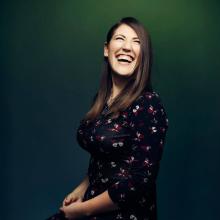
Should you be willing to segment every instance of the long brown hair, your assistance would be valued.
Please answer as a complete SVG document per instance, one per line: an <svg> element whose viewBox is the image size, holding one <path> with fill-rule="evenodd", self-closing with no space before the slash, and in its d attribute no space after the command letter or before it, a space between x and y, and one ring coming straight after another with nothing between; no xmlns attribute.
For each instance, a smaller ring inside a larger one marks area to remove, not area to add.
<svg viewBox="0 0 220 220"><path fill-rule="evenodd" d="M131 105L134 100L139 96L144 89L147 89L148 91L152 91L151 78L152 56L151 42L149 34L146 30L144 26L136 19L132 17L125 17L111 27L107 34L106 39L107 46L110 41L116 30L120 25L125 24L131 27L136 33L139 38L141 47L140 52L139 63L133 73L129 76L128 81L125 86L117 97L116 97L106 113L112 115L109 117L113 118L117 117L119 112L124 110ZM95 96L90 110L86 114L84 119L92 121L101 113L105 104L109 98L111 94L112 84L111 72L112 70L107 57L104 57L103 67L100 84L98 91Z"/></svg>

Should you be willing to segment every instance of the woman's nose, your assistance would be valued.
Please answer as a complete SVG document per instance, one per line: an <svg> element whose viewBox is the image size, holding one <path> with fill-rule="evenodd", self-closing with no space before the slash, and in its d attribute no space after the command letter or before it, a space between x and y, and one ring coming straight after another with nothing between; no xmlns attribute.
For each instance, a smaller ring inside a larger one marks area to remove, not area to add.
<svg viewBox="0 0 220 220"><path fill-rule="evenodd" d="M129 50L130 51L132 47L131 46L130 42L128 41L124 41L124 43L122 47L124 50Z"/></svg>

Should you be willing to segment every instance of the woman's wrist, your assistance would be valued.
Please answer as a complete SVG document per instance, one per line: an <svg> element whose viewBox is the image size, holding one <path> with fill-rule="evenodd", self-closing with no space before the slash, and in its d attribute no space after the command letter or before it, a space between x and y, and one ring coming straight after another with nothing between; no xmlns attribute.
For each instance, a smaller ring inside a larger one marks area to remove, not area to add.
<svg viewBox="0 0 220 220"><path fill-rule="evenodd" d="M102 193L101 194L96 196L97 197L92 198L81 203L81 208L80 206L81 211L85 216L89 216L101 213L108 211L113 211L118 209L119 207L115 204L113 202L110 198L108 192L106 191Z"/></svg>
<svg viewBox="0 0 220 220"><path fill-rule="evenodd" d="M92 215L92 213L89 206L88 205L87 201L83 202L81 204L81 213L83 213L85 217L88 217Z"/></svg>
<svg viewBox="0 0 220 220"><path fill-rule="evenodd" d="M86 189L88 188L89 182L87 175L82 182L81 181L80 185L79 185L71 192L81 193L85 193Z"/></svg>

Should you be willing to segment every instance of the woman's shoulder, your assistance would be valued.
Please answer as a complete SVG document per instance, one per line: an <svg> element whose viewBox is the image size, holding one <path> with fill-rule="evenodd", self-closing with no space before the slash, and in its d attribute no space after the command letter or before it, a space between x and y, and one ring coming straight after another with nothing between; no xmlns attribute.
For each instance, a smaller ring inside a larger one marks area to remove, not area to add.
<svg viewBox="0 0 220 220"><path fill-rule="evenodd" d="M144 90L137 98L133 103L132 105L141 105L143 107L155 106L156 107L158 105L162 105L162 101L160 95L157 91L153 90L152 91L146 90Z"/></svg>
<svg viewBox="0 0 220 220"><path fill-rule="evenodd" d="M142 124L143 122L144 121L149 122L149 120L153 123L155 122L160 125L166 127L168 126L168 120L166 112L162 103L161 98L158 92L154 91L144 91L131 105L127 113L127 118L130 122L131 124L138 123Z"/></svg>
<svg viewBox="0 0 220 220"><path fill-rule="evenodd" d="M155 117L161 115L159 116L167 117L166 112L159 93L158 92L154 90L155 91L143 91L138 97L131 105L128 110L128 117L135 119L135 118L148 117L150 116Z"/></svg>

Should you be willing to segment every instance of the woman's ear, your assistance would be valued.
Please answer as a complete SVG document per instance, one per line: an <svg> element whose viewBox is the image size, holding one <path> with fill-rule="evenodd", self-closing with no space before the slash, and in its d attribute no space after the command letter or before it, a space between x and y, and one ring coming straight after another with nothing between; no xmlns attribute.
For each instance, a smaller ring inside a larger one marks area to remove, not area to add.
<svg viewBox="0 0 220 220"><path fill-rule="evenodd" d="M108 49L107 42L105 42L104 45L104 57L108 57Z"/></svg>

